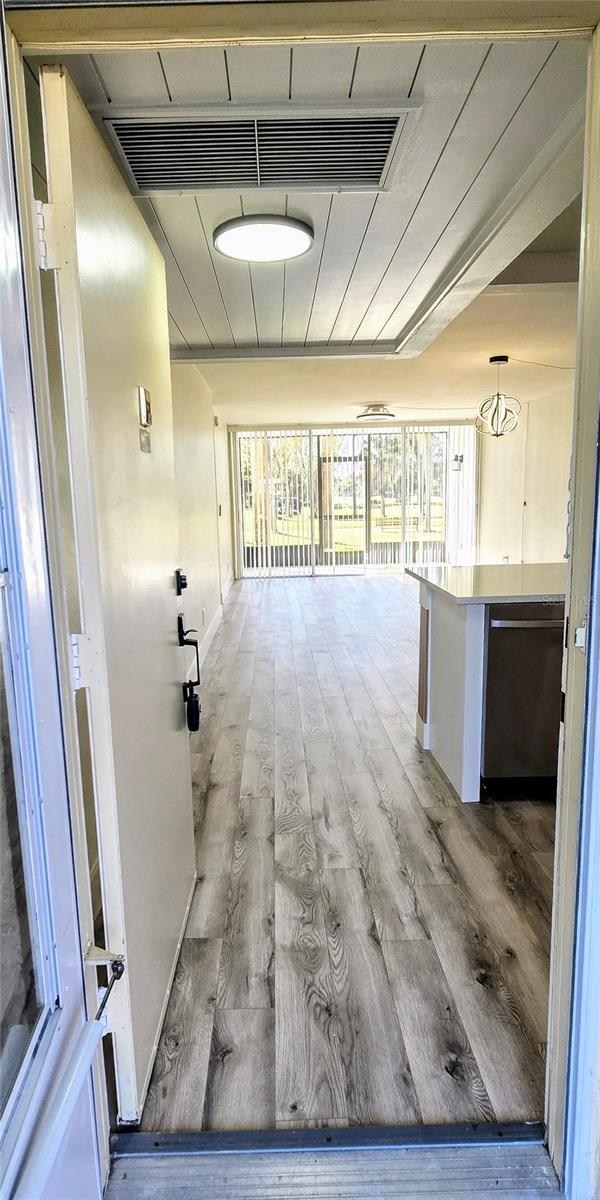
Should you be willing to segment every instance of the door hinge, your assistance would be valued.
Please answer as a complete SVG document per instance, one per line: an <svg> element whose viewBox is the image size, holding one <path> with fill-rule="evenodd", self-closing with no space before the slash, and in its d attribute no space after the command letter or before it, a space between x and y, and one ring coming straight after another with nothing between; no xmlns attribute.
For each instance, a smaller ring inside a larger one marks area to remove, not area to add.
<svg viewBox="0 0 600 1200"><path fill-rule="evenodd" d="M51 270L57 267L53 230L53 206L36 199L35 204L35 219L37 236L38 264L41 270Z"/></svg>
<svg viewBox="0 0 600 1200"><path fill-rule="evenodd" d="M86 966L110 966L115 963L124 961L124 956L93 944L89 944L84 953L84 961Z"/></svg>
<svg viewBox="0 0 600 1200"><path fill-rule="evenodd" d="M574 631L574 647L579 649L585 652L587 643L587 622L585 618L581 625L576 627Z"/></svg>
<svg viewBox="0 0 600 1200"><path fill-rule="evenodd" d="M98 680L98 652L94 649L91 639L83 634L70 634L71 654L71 669L73 690L89 687Z"/></svg>

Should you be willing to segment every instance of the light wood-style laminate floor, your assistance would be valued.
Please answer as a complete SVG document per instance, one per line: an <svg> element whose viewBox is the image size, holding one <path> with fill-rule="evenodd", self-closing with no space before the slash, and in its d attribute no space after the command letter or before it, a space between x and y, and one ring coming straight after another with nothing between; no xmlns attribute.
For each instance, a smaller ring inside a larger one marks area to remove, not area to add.
<svg viewBox="0 0 600 1200"><path fill-rule="evenodd" d="M543 1112L554 806L525 801L463 807L413 738L417 665L417 585L405 575L250 581L234 585L202 673L203 728L191 738L197 829L198 882L142 1122L142 1129L168 1131L541 1119Z"/></svg>

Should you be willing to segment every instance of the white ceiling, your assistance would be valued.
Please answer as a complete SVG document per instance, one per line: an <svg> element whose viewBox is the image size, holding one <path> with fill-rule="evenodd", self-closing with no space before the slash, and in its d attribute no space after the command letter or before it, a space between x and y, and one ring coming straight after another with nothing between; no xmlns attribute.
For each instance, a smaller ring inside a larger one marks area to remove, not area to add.
<svg viewBox="0 0 600 1200"><path fill-rule="evenodd" d="M329 423L353 421L367 401L387 403L399 419L465 418L474 416L479 401L496 389L496 372L488 363L490 355L502 353L538 364L573 365L575 356L577 285L489 287L418 357L363 359L292 359L201 364L198 368L211 388L221 420L230 424ZM502 370L501 387L526 402L543 403L544 397L559 391L573 391L574 371L511 362Z"/></svg>
<svg viewBox="0 0 600 1200"><path fill-rule="evenodd" d="M99 124L120 112L146 108L172 114L176 106L261 105L342 105L347 109L371 101L393 105L409 97L423 104L409 134L399 140L394 185L387 191L325 193L248 191L240 195L231 191L149 195L138 201L165 254L172 346L178 353L240 352L283 347L384 348L399 339L466 249L485 240L498 212L513 213L545 166L557 156L580 117L585 84L587 45L583 39L492 42L480 41L354 45L261 46L62 56ZM226 260L212 249L212 229L225 218L268 209L309 219L315 227L315 245L308 255L285 265L247 265ZM568 196L538 215L534 235L581 189L577 169Z"/></svg>

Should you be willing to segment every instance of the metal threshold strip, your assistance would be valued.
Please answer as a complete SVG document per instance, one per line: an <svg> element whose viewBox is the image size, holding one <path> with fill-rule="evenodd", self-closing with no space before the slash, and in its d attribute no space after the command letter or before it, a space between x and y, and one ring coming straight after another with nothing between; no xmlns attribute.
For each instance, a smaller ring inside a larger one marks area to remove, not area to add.
<svg viewBox="0 0 600 1200"><path fill-rule="evenodd" d="M168 1133L143 1132L127 1129L112 1134L110 1144L112 1157L174 1155L225 1155L280 1152L319 1151L384 1150L416 1148L484 1146L495 1144L544 1144L545 1128L542 1122L470 1123L449 1125L328 1127L317 1129L285 1129Z"/></svg>

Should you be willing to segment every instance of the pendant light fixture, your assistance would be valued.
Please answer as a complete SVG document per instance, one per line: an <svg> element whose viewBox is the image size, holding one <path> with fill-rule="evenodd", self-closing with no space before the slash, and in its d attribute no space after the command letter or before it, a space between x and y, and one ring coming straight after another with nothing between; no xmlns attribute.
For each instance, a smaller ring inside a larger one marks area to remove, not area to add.
<svg viewBox="0 0 600 1200"><path fill-rule="evenodd" d="M295 258L305 253L313 246L314 230L308 223L288 216L260 214L240 216L222 223L213 232L213 242L215 249L225 256L244 261L262 263L276 262Z"/></svg>
<svg viewBox="0 0 600 1200"><path fill-rule="evenodd" d="M371 403L366 405L365 409L357 415L357 420L368 419L378 420L381 419L394 419L395 414L388 409L386 405L377 403Z"/></svg>
<svg viewBox="0 0 600 1200"><path fill-rule="evenodd" d="M500 391L500 366L509 362L508 355L495 355L489 358L489 364L497 366L497 389L496 393L484 399L479 405L475 423L475 427L479 433L497 437L503 436L513 431L517 425L518 418L521 412L521 405L519 400Z"/></svg>

